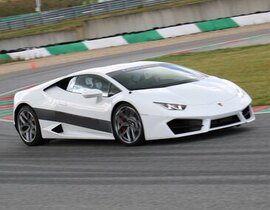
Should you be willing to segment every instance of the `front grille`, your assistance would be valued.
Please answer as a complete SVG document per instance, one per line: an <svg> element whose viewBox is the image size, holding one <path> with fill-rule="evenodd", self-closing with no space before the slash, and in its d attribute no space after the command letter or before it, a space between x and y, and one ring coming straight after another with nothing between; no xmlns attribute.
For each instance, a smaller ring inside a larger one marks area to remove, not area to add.
<svg viewBox="0 0 270 210"><path fill-rule="evenodd" d="M251 118L251 111L249 106L245 108L242 112L242 113L246 120L247 119Z"/></svg>
<svg viewBox="0 0 270 210"><path fill-rule="evenodd" d="M227 118L222 118L214 120L211 121L211 126L209 127L214 128L225 126L236 123L240 122L240 121L237 115L233 115L235 116L225 117Z"/></svg>
<svg viewBox="0 0 270 210"><path fill-rule="evenodd" d="M202 120L186 119L176 119L167 123L167 124L174 134L181 134L191 132L197 131L201 130L202 126Z"/></svg>

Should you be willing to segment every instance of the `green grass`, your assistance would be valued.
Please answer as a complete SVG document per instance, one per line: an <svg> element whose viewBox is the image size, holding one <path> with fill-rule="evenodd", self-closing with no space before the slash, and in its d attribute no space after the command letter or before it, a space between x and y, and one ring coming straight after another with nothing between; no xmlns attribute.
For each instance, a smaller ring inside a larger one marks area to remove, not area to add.
<svg viewBox="0 0 270 210"><path fill-rule="evenodd" d="M0 65L3 64L14 62L11 60L1 60L0 58Z"/></svg>
<svg viewBox="0 0 270 210"><path fill-rule="evenodd" d="M175 63L198 70L207 74L212 75L230 80L236 83L249 93L253 99L253 105L263 105L270 104L270 45L258 45L260 46L244 47L238 48L217 50L208 52L191 53L174 55L165 56L157 58L151 60Z"/></svg>
<svg viewBox="0 0 270 210"><path fill-rule="evenodd" d="M169 3L166 3L154 6L142 7L123 11L119 11L108 13L101 15L92 16L88 17L82 17L77 19L69 20L62 21L57 23L30 27L25 29L2 32L0 34L0 40L3 39L15 38L20 37L40 34L50 32L64 31L68 30L72 30L76 28L83 27L84 22L88 20L98 19L129 14L133 14L138 13L150 11L163 9L170 8L178 7L190 4L194 4L203 2L207 1L211 1L209 0L173 0ZM1 9L1 4L0 7Z"/></svg>

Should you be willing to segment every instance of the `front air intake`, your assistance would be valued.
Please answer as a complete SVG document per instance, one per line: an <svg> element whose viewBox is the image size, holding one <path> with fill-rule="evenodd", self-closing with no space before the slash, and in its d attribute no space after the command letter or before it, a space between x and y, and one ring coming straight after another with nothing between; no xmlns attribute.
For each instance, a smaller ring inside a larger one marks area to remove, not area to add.
<svg viewBox="0 0 270 210"><path fill-rule="evenodd" d="M202 120L192 119L176 119L167 123L167 124L172 131L175 135L180 134L191 132L200 131L202 127Z"/></svg>
<svg viewBox="0 0 270 210"><path fill-rule="evenodd" d="M233 115L235 116L225 117L227 118L222 118L214 120L211 121L211 126L209 127L214 128L221 127L233 124L240 122L240 121L237 115Z"/></svg>
<svg viewBox="0 0 270 210"><path fill-rule="evenodd" d="M242 112L242 113L246 120L247 119L251 118L251 111L249 106L245 108Z"/></svg>

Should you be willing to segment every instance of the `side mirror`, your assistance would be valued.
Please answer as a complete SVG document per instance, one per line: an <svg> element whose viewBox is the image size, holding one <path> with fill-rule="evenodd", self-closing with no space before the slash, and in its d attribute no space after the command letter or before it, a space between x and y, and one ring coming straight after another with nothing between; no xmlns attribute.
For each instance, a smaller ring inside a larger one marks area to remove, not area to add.
<svg viewBox="0 0 270 210"><path fill-rule="evenodd" d="M90 89L82 93L82 96L87 99L88 98L96 98L101 99L102 97L103 92L101 90L95 89Z"/></svg>

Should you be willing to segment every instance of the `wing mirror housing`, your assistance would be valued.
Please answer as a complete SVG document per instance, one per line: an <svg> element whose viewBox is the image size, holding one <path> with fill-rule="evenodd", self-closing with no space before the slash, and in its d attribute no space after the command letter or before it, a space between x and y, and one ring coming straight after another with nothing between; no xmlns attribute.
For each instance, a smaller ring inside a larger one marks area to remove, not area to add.
<svg viewBox="0 0 270 210"><path fill-rule="evenodd" d="M101 90L95 89L90 89L82 93L82 96L87 99L90 98L97 98L98 101L102 99L103 92Z"/></svg>

